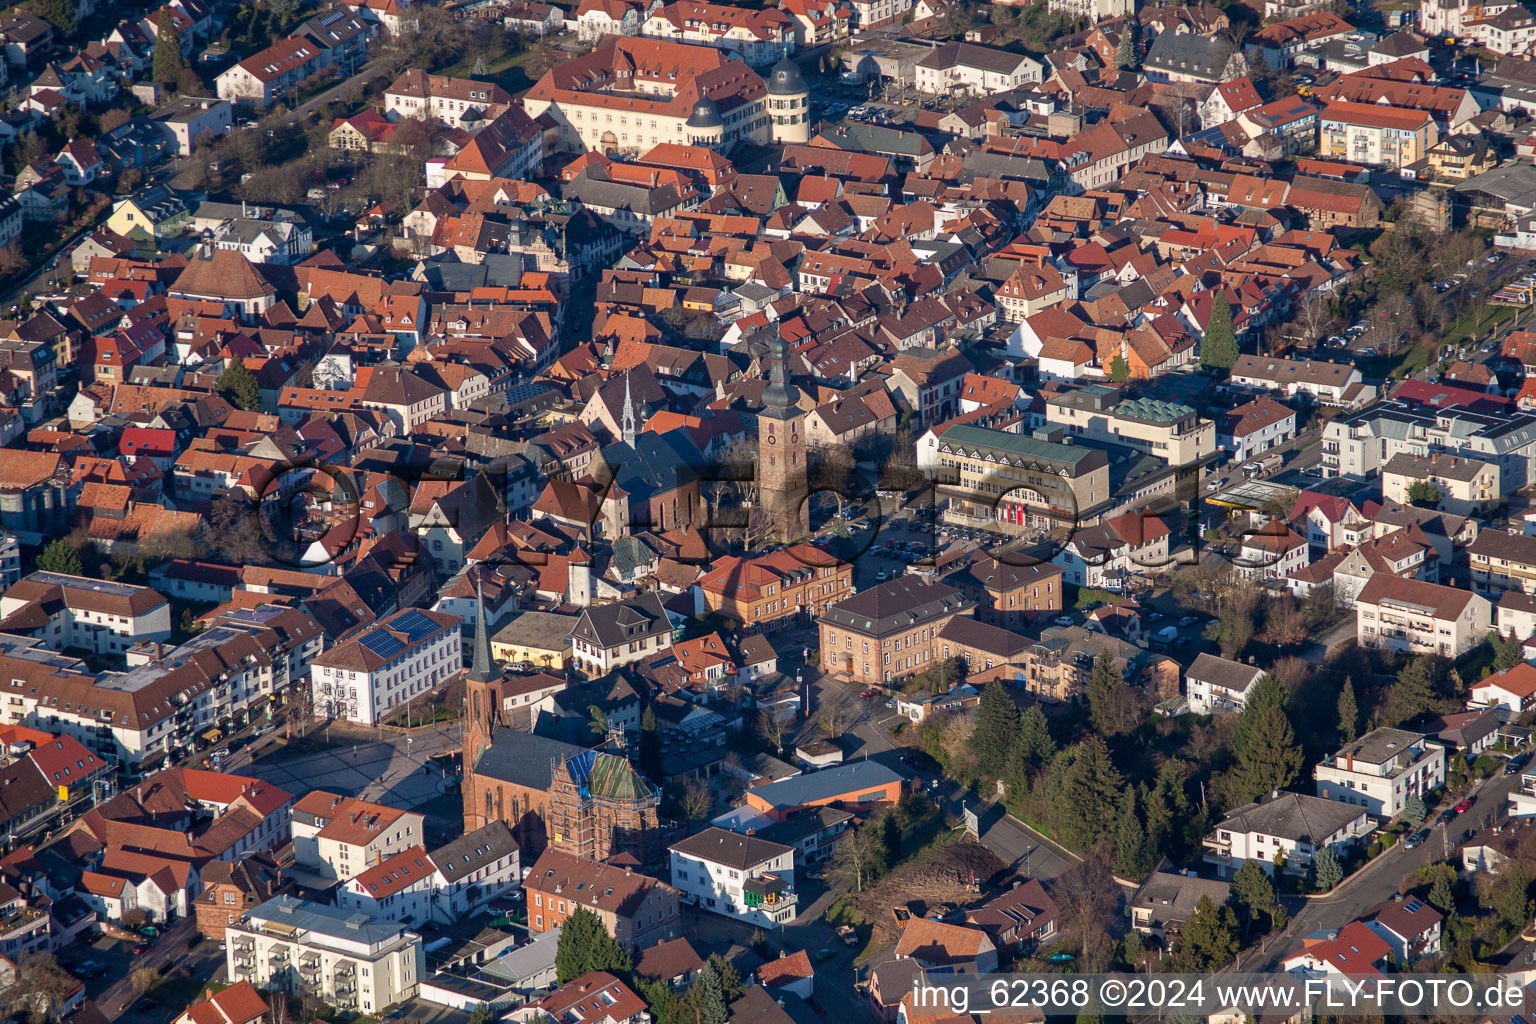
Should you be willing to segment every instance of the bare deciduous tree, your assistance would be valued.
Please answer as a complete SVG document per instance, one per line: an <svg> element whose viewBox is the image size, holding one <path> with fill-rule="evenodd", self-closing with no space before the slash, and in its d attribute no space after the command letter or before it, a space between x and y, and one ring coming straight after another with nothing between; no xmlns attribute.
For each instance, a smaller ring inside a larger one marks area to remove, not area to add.
<svg viewBox="0 0 1536 1024"><path fill-rule="evenodd" d="M818 724L828 737L834 739L841 737L848 730L852 717L851 710L845 700L837 698L825 703L819 710L817 720Z"/></svg>

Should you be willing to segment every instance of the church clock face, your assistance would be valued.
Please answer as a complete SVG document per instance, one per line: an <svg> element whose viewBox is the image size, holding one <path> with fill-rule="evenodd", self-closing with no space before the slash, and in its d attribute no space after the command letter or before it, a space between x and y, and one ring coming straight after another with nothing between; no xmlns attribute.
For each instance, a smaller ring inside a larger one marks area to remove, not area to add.
<svg viewBox="0 0 1536 1024"><path fill-rule="evenodd" d="M771 432L767 438L768 444L772 445L776 444L776 438Z"/></svg>

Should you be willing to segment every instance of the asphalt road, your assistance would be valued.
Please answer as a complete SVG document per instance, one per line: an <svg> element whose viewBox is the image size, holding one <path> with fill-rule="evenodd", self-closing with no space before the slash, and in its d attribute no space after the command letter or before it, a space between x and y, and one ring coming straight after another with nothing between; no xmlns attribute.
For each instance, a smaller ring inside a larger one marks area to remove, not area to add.
<svg viewBox="0 0 1536 1024"><path fill-rule="evenodd" d="M1296 950L1306 936L1321 930L1335 930L1356 919L1399 892L1402 879L1426 865L1449 858L1456 853L1455 838L1467 830L1493 824L1503 817L1506 798L1521 776L1498 774L1490 777L1474 790L1472 808L1447 823L1436 823L1427 841L1412 851L1400 843L1346 879L1329 897L1307 900L1296 898L1285 899L1291 921L1279 941L1271 940L1256 963L1243 965L1245 970L1274 970L1282 957Z"/></svg>
<svg viewBox="0 0 1536 1024"><path fill-rule="evenodd" d="M158 938L145 953L131 959L125 970L112 972L108 977L113 979L109 985L94 997L99 1009L110 1019L116 1019L138 996L132 985L133 972L143 969L156 969L164 973L187 956L190 941L196 932L194 918L183 918Z"/></svg>

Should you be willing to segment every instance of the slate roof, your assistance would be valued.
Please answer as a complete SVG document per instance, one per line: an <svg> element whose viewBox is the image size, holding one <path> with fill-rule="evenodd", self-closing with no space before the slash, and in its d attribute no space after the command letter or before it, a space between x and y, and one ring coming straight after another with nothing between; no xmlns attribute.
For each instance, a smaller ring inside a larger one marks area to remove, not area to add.
<svg viewBox="0 0 1536 1024"><path fill-rule="evenodd" d="M926 581L913 576L904 576L875 586L829 606L820 621L839 627L873 635L881 635L907 626L914 622L935 619L944 615L960 612L973 605L960 591L945 584Z"/></svg>
<svg viewBox="0 0 1536 1024"><path fill-rule="evenodd" d="M449 883L454 883L487 865L517 852L519 847L505 822L498 819L457 838L429 853L428 858Z"/></svg>
<svg viewBox="0 0 1536 1024"><path fill-rule="evenodd" d="M671 629L670 621L658 597L651 592L625 601L589 608L583 614L572 632L572 636L602 648L611 648L639 639L661 634Z"/></svg>
<svg viewBox="0 0 1536 1024"><path fill-rule="evenodd" d="M743 871L753 868L773 858L792 852L792 848L752 836L742 835L716 827L712 827L672 845L671 850L712 863Z"/></svg>
<svg viewBox="0 0 1536 1024"><path fill-rule="evenodd" d="M551 766L555 761L563 762L583 752L583 747L533 734L498 727L493 736L491 745L482 751L472 770L477 774L536 790L547 791L552 781Z"/></svg>
<svg viewBox="0 0 1536 1024"><path fill-rule="evenodd" d="M1302 843L1317 845L1364 814L1360 807L1314 796L1283 791L1279 797L1241 806L1229 812L1217 826L1219 830L1272 836Z"/></svg>

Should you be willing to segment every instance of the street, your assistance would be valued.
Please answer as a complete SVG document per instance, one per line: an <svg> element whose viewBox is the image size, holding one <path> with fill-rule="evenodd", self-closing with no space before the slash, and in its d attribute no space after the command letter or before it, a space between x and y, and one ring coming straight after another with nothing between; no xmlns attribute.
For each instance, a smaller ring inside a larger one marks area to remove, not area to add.
<svg viewBox="0 0 1536 1024"><path fill-rule="evenodd" d="M1508 794L1519 781L1520 775L1493 774L1472 792L1472 808L1447 822L1434 824L1429 839L1412 851L1400 842L1348 878L1329 895L1315 898L1286 897L1282 898L1291 919L1280 939L1270 939L1256 963L1243 965L1245 970L1274 970L1282 957L1298 949L1305 937L1320 930L1335 930L1358 918L1401 891L1401 881L1425 865L1452 857L1456 850L1455 837L1467 830L1494 824L1501 817Z"/></svg>
<svg viewBox="0 0 1536 1024"><path fill-rule="evenodd" d="M99 943L105 950L92 949L88 957L103 962L118 959L109 954L121 954L121 969L113 970L93 984L107 984L94 998L104 1015L110 1019L118 1017L140 995L134 990L132 977L135 971L149 969L167 973L170 967L185 959L190 941L196 933L195 918L182 919L162 934L145 953L135 957L126 956L126 943L121 940L104 939ZM207 943L210 948L218 952L213 943ZM87 984L88 993L95 986Z"/></svg>

